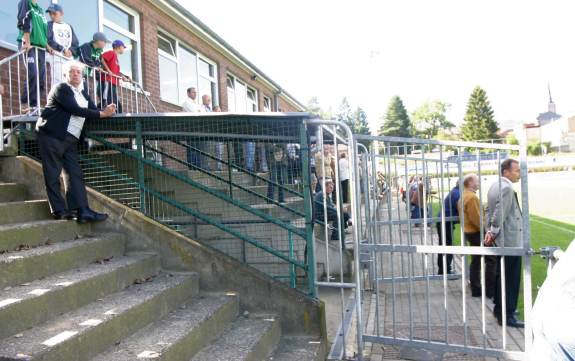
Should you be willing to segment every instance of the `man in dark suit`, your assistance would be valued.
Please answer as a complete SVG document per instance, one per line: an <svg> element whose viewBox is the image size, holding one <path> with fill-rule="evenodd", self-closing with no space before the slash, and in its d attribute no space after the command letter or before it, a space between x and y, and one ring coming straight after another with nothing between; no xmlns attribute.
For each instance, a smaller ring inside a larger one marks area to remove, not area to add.
<svg viewBox="0 0 575 361"><path fill-rule="evenodd" d="M116 108L114 104L108 105L103 111L99 111L88 95L83 86L82 73L85 66L78 62L72 61L67 63L64 72L67 80L56 86L50 94L47 104L36 125L38 133L38 142L48 198L54 219L71 219L76 218L79 223L102 221L107 219L107 215L95 212L89 208L82 172L78 159L78 143L83 135L82 131L85 120L110 117L114 114ZM66 202L61 194L60 175L63 168L68 175L69 184L66 188Z"/></svg>

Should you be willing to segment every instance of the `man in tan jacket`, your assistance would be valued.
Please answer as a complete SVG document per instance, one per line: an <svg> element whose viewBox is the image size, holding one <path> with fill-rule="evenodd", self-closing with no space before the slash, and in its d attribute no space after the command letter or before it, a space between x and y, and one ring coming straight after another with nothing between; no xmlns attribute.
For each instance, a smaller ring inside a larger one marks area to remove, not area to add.
<svg viewBox="0 0 575 361"><path fill-rule="evenodd" d="M479 177L475 174L467 174L463 180L464 190L462 196L462 202L457 203L460 221L464 226L464 230L465 240L472 246L481 246L481 240L480 236L482 224L480 213L480 200L476 193L479 188ZM481 297L481 256L473 255L470 267L470 284L472 297ZM487 298L492 298L494 294L497 263L496 257L485 256L485 279L486 285L485 289ZM463 204L463 211L461 208Z"/></svg>

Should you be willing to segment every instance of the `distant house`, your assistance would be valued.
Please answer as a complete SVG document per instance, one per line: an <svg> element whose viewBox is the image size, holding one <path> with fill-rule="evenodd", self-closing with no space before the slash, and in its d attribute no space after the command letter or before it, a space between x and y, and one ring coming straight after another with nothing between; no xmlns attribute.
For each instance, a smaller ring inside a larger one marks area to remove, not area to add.
<svg viewBox="0 0 575 361"><path fill-rule="evenodd" d="M556 112L556 106L552 99L550 90L549 92L549 100L547 112L541 113L538 115L535 122L523 123L514 128L514 132L519 141L530 143L549 143L551 151L575 152L575 116L566 118Z"/></svg>

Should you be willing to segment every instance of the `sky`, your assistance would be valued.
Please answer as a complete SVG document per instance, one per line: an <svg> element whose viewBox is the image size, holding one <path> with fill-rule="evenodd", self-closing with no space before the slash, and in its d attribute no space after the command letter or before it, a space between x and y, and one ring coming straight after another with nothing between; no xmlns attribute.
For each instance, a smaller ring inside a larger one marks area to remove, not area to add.
<svg viewBox="0 0 575 361"><path fill-rule="evenodd" d="M520 122L533 122L538 114L547 110L549 83L559 115L575 116L575 61L573 21L575 2L568 0L473 0L297 0L283 1L257 0L178 0L189 10L302 103L306 104L311 96L318 96L321 107L337 109L343 97L347 97L351 104L365 109L373 131L379 128L391 97L398 94L410 112L427 100L439 99L451 104L447 119L458 125L463 119L469 94L477 84L485 89L493 107L496 119L504 129Z"/></svg>

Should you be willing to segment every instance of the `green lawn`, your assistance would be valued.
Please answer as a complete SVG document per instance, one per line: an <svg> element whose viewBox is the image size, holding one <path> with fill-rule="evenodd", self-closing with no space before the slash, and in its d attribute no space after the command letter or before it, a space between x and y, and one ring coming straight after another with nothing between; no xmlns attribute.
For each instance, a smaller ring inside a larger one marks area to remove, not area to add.
<svg viewBox="0 0 575 361"><path fill-rule="evenodd" d="M542 247L549 246L557 246L565 250L573 239L575 239L575 225L568 224L533 215L530 217L531 233L531 246L534 250L538 250ZM535 300L539 287L543 284L546 276L547 265L546 261L536 254L532 259L532 280L533 300ZM523 300L521 297L518 309L523 310Z"/></svg>
<svg viewBox="0 0 575 361"><path fill-rule="evenodd" d="M563 223L538 216L530 215L531 237L531 247L537 251L541 248L547 246L557 246L565 250L571 241L575 239L575 225ZM547 264L546 260L537 255L532 256L532 280L533 300L535 300L539 288L543 283L546 277ZM458 224L455 228L454 242L455 246L460 244L460 228ZM433 216L437 214L439 207L439 203L435 201L431 203ZM521 290L521 296L519 302L518 309L521 310L521 318L523 314L523 290Z"/></svg>
<svg viewBox="0 0 575 361"><path fill-rule="evenodd" d="M575 225L568 224L533 215L530 217L531 233L531 247L537 251L541 248L547 246L557 246L565 250L573 239L575 239ZM535 300L539 288L543 283L546 277L547 269L547 261L538 255L532 256L532 282L533 300ZM458 224L455 228L454 240L454 244L460 245L460 229ZM523 290L521 290L518 308L521 312L521 318L523 315Z"/></svg>

